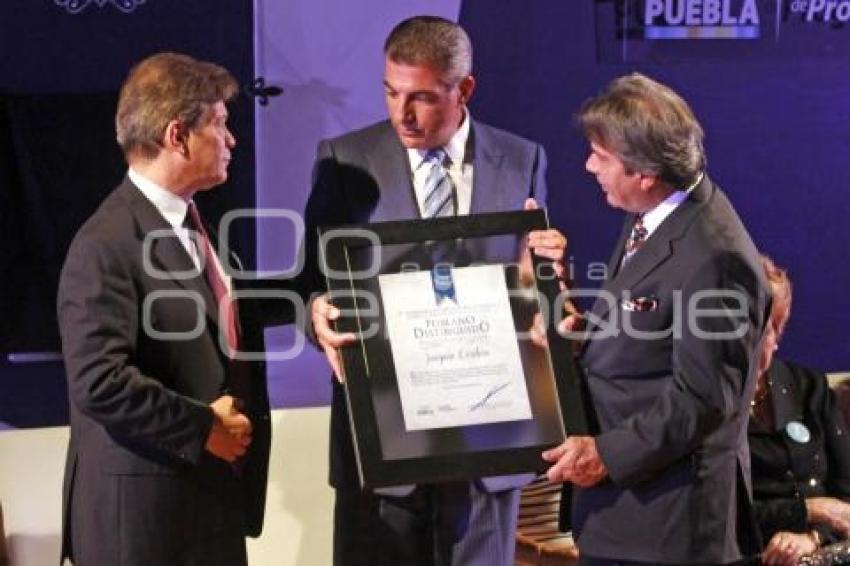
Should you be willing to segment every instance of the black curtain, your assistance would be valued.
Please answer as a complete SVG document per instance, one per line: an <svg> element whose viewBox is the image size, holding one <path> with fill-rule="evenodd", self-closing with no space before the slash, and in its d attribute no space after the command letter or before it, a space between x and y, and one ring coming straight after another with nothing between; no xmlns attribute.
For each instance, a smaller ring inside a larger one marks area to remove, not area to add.
<svg viewBox="0 0 850 566"><path fill-rule="evenodd" d="M0 353L40 350L56 351L59 347L54 305L59 272L67 249L76 230L121 179L126 167L115 140L114 117L117 93L132 64L157 51L177 51L224 65L243 84L253 83L253 3L222 0L149 1L137 4L134 10L121 10L113 3L88 3L79 11L69 10L60 2L24 0L0 1L0 95L0 319ZM243 95L230 109L232 127L239 141L230 166L230 182L197 200L207 220L215 222L227 210L254 205L253 100ZM243 221L234 227L234 245L249 267L254 265L254 222Z"/></svg>
<svg viewBox="0 0 850 566"><path fill-rule="evenodd" d="M90 93L86 94L14 95L0 96L0 200L2 204L0 262L3 275L0 280L0 351L41 350L56 350L58 345L55 311L55 299L59 273L68 246L76 230L123 175L125 164L114 138L115 93Z"/></svg>
<svg viewBox="0 0 850 566"><path fill-rule="evenodd" d="M5 353L59 350L55 305L58 276L68 247L76 231L125 174L126 165L115 140L114 116L118 90L132 65L156 51L176 51L224 65L241 84L253 84L253 3L228 0L147 0L129 12L117 8L114 2L90 2L74 13L57 1L3 0L0 4L0 139L0 422L23 427L62 424L68 414L62 363L8 364ZM230 126L237 139L227 184L196 198L205 219L214 224L229 209L254 207L254 101L243 94L230 107ZM255 222L244 220L233 226L231 243L249 269L255 267Z"/></svg>
<svg viewBox="0 0 850 566"><path fill-rule="evenodd" d="M61 267L74 234L111 190L121 181L127 166L115 139L114 117L118 93L87 93L83 94L0 95L0 232L2 243L0 250L0 352L39 351L56 351L59 347L55 310L56 291ZM215 190L198 196L198 203L204 215L214 226L224 213L235 208L252 208L255 201L253 189L253 100L242 94L230 107L230 127L239 141L231 165L229 181ZM233 224L230 243L248 269L255 267L255 221L241 220Z"/></svg>

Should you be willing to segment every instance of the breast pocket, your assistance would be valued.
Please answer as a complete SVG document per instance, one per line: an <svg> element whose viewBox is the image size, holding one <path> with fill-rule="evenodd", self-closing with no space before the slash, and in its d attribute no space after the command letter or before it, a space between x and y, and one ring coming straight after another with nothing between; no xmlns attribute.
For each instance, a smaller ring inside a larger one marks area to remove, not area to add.
<svg viewBox="0 0 850 566"><path fill-rule="evenodd" d="M672 335L672 318L669 312L665 310L643 310L624 308L621 307L620 315L622 332L627 336L631 338L643 341L648 340L662 340L669 339Z"/></svg>

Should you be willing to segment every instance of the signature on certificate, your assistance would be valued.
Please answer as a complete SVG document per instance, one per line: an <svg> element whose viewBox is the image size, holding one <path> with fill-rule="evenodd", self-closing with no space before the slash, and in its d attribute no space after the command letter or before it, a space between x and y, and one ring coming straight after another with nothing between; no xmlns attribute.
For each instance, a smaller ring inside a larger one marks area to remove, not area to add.
<svg viewBox="0 0 850 566"><path fill-rule="evenodd" d="M509 383L510 382L506 382L495 386L489 390L487 392L481 400L477 402L470 406L470 412L474 411L478 409L483 408L490 399L503 390L508 387Z"/></svg>

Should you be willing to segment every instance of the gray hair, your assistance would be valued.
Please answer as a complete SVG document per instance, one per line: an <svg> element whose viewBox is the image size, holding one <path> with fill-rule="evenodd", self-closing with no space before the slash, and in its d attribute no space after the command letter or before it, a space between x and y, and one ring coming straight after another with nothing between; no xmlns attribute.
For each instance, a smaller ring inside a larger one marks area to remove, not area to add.
<svg viewBox="0 0 850 566"><path fill-rule="evenodd" d="M686 187L695 181L707 163L703 143L704 133L688 104L670 88L639 73L633 73L614 80L603 93L585 102L577 117L579 125L588 139L603 146L621 159L628 172L638 172L654 174L672 187Z"/></svg>
<svg viewBox="0 0 850 566"><path fill-rule="evenodd" d="M407 19L396 25L389 35L384 46L385 57L395 62L411 65L433 65L441 72L444 82L449 86L453 86L472 73L472 46L468 35L458 24L440 17L423 15Z"/></svg>

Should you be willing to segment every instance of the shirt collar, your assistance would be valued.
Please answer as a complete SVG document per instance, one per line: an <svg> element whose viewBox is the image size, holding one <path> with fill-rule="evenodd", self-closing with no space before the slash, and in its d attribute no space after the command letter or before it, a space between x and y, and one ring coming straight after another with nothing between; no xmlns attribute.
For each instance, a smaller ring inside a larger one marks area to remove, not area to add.
<svg viewBox="0 0 850 566"><path fill-rule="evenodd" d="M145 177L130 167L127 174L129 179L156 208L169 224L174 228L182 228L185 220L188 208L188 201L178 196Z"/></svg>
<svg viewBox="0 0 850 566"><path fill-rule="evenodd" d="M695 182L683 190L677 190L670 194L665 200L643 215L643 223L649 235L656 230L658 227L691 193L700 183L703 179L704 173L700 172Z"/></svg>
<svg viewBox="0 0 850 566"><path fill-rule="evenodd" d="M468 110L464 107L464 116L460 126L443 148L446 152L451 164L458 165L462 164L464 159L468 139L470 131L470 115ZM429 151L436 148L424 149L414 149L412 148L407 150L409 159L413 170L416 171L422 164Z"/></svg>

